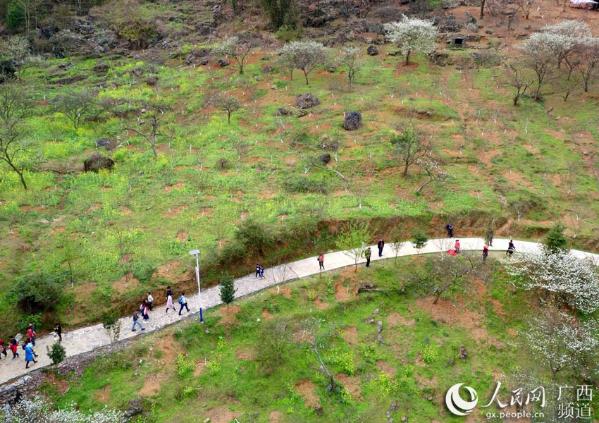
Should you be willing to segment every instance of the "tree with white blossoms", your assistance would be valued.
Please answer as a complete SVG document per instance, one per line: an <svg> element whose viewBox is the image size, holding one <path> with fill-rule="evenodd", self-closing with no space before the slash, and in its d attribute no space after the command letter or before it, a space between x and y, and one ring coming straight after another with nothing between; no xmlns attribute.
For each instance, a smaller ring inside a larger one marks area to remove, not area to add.
<svg viewBox="0 0 599 423"><path fill-rule="evenodd" d="M593 356L599 346L599 341L596 337L599 326L596 320L592 319L583 321L578 321L573 317L559 310L553 308L545 310L540 316L534 317L530 323L530 327L526 335L530 348L538 355L540 359L548 365L554 378L563 368L574 368L578 376L589 376L588 372L593 372Z"/></svg>
<svg viewBox="0 0 599 423"><path fill-rule="evenodd" d="M563 35L549 32L538 32L533 34L519 47L524 55L524 60L526 64L534 73L536 77L535 86L534 97L537 101L541 99L541 90L556 60L559 62L559 57L563 57L565 51L571 49L574 44L572 39Z"/></svg>
<svg viewBox="0 0 599 423"><path fill-rule="evenodd" d="M410 62L410 57L412 53L417 52L429 54L435 50L438 31L434 26L432 21L416 18L409 18L404 15L401 21L385 24L385 29L387 33L387 38L396 44L405 57L405 63L407 66Z"/></svg>
<svg viewBox="0 0 599 423"><path fill-rule="evenodd" d="M555 58L557 61L557 66L559 69L564 62L568 68L568 80L577 64L576 58L580 45L580 40L590 37L592 37L591 28L584 22L573 20L565 20L556 24L545 26L541 31L554 35L558 37L554 43L555 53Z"/></svg>
<svg viewBox="0 0 599 423"><path fill-rule="evenodd" d="M346 73L348 81L349 88L351 89L356 76L358 70L360 66L359 49L355 47L348 46L342 48L339 63L346 69Z"/></svg>
<svg viewBox="0 0 599 423"><path fill-rule="evenodd" d="M292 78L294 69L300 69L304 74L306 85L309 85L308 75L316 66L323 65L326 61L326 48L320 43L313 41L293 41L283 46L279 52L283 64L290 69Z"/></svg>
<svg viewBox="0 0 599 423"><path fill-rule="evenodd" d="M24 399L13 405L5 405L0 412L0 422L5 423L20 423L24 422L47 423L123 423L127 421L123 412L106 408L91 414L85 414L73 407L62 410L53 410L48 402L41 398L37 397L32 399Z"/></svg>
<svg viewBox="0 0 599 423"><path fill-rule="evenodd" d="M583 313L589 314L599 309L599 274L596 264L587 259L579 259L568 253L561 254L533 253L529 254L523 254L507 263L507 272L519 282L524 289L529 290L537 289L550 294L558 301L567 304Z"/></svg>

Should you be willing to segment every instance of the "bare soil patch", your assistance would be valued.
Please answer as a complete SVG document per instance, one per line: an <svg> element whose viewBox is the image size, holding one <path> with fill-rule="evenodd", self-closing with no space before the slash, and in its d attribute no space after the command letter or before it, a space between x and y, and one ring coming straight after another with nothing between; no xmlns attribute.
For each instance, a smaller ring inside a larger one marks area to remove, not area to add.
<svg viewBox="0 0 599 423"><path fill-rule="evenodd" d="M432 296L416 299L416 306L430 314L434 320L454 326L459 326L470 331L473 337L478 340L487 338L487 330L481 326L482 317L477 313L467 309L463 305L457 306L450 301L441 299L435 304L433 303L434 299Z"/></svg>
<svg viewBox="0 0 599 423"><path fill-rule="evenodd" d="M413 319L406 318L400 314L396 312L394 312L389 315L387 319L387 322L390 327L405 326L412 326L415 324L415 320Z"/></svg>
<svg viewBox="0 0 599 423"><path fill-rule="evenodd" d="M283 413L282 413L279 411L272 411L269 415L269 423L281 423L283 420Z"/></svg>
<svg viewBox="0 0 599 423"><path fill-rule="evenodd" d="M335 284L335 297L337 301L341 302L345 302L351 300L351 296L349 290L349 288L344 286L342 283L339 282Z"/></svg>
<svg viewBox="0 0 599 423"><path fill-rule="evenodd" d="M270 320L274 317L273 316L267 309L263 309L261 314L263 319L266 320Z"/></svg>
<svg viewBox="0 0 599 423"><path fill-rule="evenodd" d="M314 304L318 310L324 310L328 308L329 306L329 304L325 302L324 302L319 298L318 297L314 300Z"/></svg>
<svg viewBox="0 0 599 423"><path fill-rule="evenodd" d="M168 378L168 374L165 372L161 372L161 373L149 375L144 381L143 385L138 392L139 395L143 397L150 397L158 394L160 391L161 384Z"/></svg>
<svg viewBox="0 0 599 423"><path fill-rule="evenodd" d="M171 218L175 217L188 208L187 207L186 205L181 205L174 207L170 208L164 213L163 214L164 217Z"/></svg>
<svg viewBox="0 0 599 423"><path fill-rule="evenodd" d="M110 400L111 392L111 385L107 385L103 388L95 391L94 395L94 399L99 402L106 404Z"/></svg>
<svg viewBox="0 0 599 423"><path fill-rule="evenodd" d="M179 182L177 183L172 185L168 185L164 187L164 191L168 193L174 190L180 190L184 189L185 185L183 182Z"/></svg>
<svg viewBox="0 0 599 423"><path fill-rule="evenodd" d="M385 374L390 377L394 377L395 376L397 372L396 368L387 362L382 360L378 360L376 364L378 369Z"/></svg>
<svg viewBox="0 0 599 423"><path fill-rule="evenodd" d="M221 318L220 323L226 326L234 325L237 321L236 315L240 311L240 307L236 305L227 305L220 308L220 312Z"/></svg>
<svg viewBox="0 0 599 423"><path fill-rule="evenodd" d="M356 327L355 326L351 326L342 330L342 336L345 341L350 345L354 345L358 344L358 332Z"/></svg>
<svg viewBox="0 0 599 423"><path fill-rule="evenodd" d="M320 401L318 396L316 393L316 387L310 380L304 380L299 382L295 385L296 389L301 396L308 407L316 409L320 407Z"/></svg>
<svg viewBox="0 0 599 423"><path fill-rule="evenodd" d="M225 406L221 406L219 407L210 409L206 412L205 417L212 423L229 423L236 418L238 414L233 412Z"/></svg>
<svg viewBox="0 0 599 423"><path fill-rule="evenodd" d="M134 277L132 273L128 273L112 284L115 293L120 296L121 294L129 291L139 286L141 281Z"/></svg>
<svg viewBox="0 0 599 423"><path fill-rule="evenodd" d="M361 392L360 381L359 377L349 376L342 373L336 375L336 379L341 382L344 387L354 399L361 399Z"/></svg>
<svg viewBox="0 0 599 423"><path fill-rule="evenodd" d="M197 377L201 375L206 365L207 364L205 360L198 360L196 363L196 364L193 375L195 377Z"/></svg>
<svg viewBox="0 0 599 423"><path fill-rule="evenodd" d="M245 348L239 348L236 352L236 357L241 360L248 361L250 361L255 360L256 356L256 352L254 349L247 347L243 347Z"/></svg>

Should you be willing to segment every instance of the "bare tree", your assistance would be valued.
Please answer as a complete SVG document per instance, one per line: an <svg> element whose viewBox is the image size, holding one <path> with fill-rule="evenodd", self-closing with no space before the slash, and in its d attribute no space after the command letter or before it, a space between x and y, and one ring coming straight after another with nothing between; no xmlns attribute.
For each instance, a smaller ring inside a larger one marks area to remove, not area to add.
<svg viewBox="0 0 599 423"><path fill-rule="evenodd" d="M358 70L360 66L359 55L359 49L355 47L344 47L341 52L340 64L345 68L348 81L349 88L351 89L356 76Z"/></svg>
<svg viewBox="0 0 599 423"><path fill-rule="evenodd" d="M508 77L509 84L514 88L514 93L512 101L514 106L518 106L520 98L525 95L528 89L532 85L532 81L527 77L522 68L518 66L513 63L508 63L506 66L506 73Z"/></svg>
<svg viewBox="0 0 599 423"><path fill-rule="evenodd" d="M85 90L74 90L57 96L51 101L56 110L64 114L71 122L75 130L78 128L82 121L94 113L96 105L96 93L92 91L83 89Z"/></svg>
<svg viewBox="0 0 599 423"><path fill-rule="evenodd" d="M232 58L237 63L239 72L240 75L244 73L244 69L247 58L253 49L254 44L248 36L233 36L224 40L220 46L215 49L216 53Z"/></svg>
<svg viewBox="0 0 599 423"><path fill-rule="evenodd" d="M227 117L227 123L230 124L231 118L232 113L240 109L241 105L237 98L225 93L218 93L208 98L207 103L216 107L220 109L226 113Z"/></svg>
<svg viewBox="0 0 599 423"><path fill-rule="evenodd" d="M402 174L405 178L408 175L409 167L415 163L418 159L424 155L427 149L423 142L421 137L412 126L407 126L401 133L393 135L390 141L395 148L397 154L403 166L403 170Z"/></svg>
<svg viewBox="0 0 599 423"><path fill-rule="evenodd" d="M530 15L530 13L536 2L536 0L516 0L515 3L522 14L526 20L528 20Z"/></svg>
<svg viewBox="0 0 599 423"><path fill-rule="evenodd" d="M479 261L473 259L473 256L462 254L455 257L445 254L441 254L430 259L433 285L433 291L434 297L433 304L437 304L440 298L443 294L451 289L457 288L463 285L467 276L475 272L480 265Z"/></svg>
<svg viewBox="0 0 599 423"><path fill-rule="evenodd" d="M417 194L420 194L424 188L431 184L443 182L447 180L449 176L442 168L439 162L433 158L431 154L427 154L417 160L417 164L421 169L425 176L425 180L416 191Z"/></svg>
<svg viewBox="0 0 599 423"><path fill-rule="evenodd" d="M160 130L163 118L166 110L165 106L156 103L152 103L143 109L137 120L138 128L129 127L127 130L134 132L142 138L149 146L153 154L155 160L157 157L157 146L159 142L159 138L164 135Z"/></svg>
<svg viewBox="0 0 599 423"><path fill-rule="evenodd" d="M354 260L355 270L357 272L358 262L363 255L370 237L368 225L364 223L352 223L347 230L340 235L337 240L337 247Z"/></svg>
<svg viewBox="0 0 599 423"><path fill-rule="evenodd" d="M589 90L591 81L593 81L599 67L599 38L591 37L580 39L579 46L580 64L578 68L582 79L584 92L588 92Z"/></svg>
<svg viewBox="0 0 599 423"><path fill-rule="evenodd" d="M24 17L25 27L26 34L29 35L31 31L32 21L35 21L37 18L36 12L40 6L41 0L16 0L16 3L22 8ZM34 25L37 26L37 22L35 22Z"/></svg>
<svg viewBox="0 0 599 423"><path fill-rule="evenodd" d="M293 72L293 69L300 69L304 74L306 85L309 85L308 75L315 67L324 64L326 61L326 49L322 44L314 41L295 41L285 45L280 51L281 59L284 64Z"/></svg>
<svg viewBox="0 0 599 423"><path fill-rule="evenodd" d="M27 149L28 143L23 139L24 125L26 116L29 110L29 105L23 92L23 89L14 84L5 84L0 85L0 161L4 162L11 170L17 174L24 189L28 189L24 176L25 166L23 163L23 156Z"/></svg>

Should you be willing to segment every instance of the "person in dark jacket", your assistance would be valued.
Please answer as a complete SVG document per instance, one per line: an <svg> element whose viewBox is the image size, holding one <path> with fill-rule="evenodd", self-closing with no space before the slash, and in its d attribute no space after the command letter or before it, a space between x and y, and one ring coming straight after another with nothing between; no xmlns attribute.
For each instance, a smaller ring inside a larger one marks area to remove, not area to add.
<svg viewBox="0 0 599 423"><path fill-rule="evenodd" d="M449 222L446 226L447 236L449 238L453 238L454 236L454 228L452 224L450 223Z"/></svg>
<svg viewBox="0 0 599 423"><path fill-rule="evenodd" d="M483 246L482 255L483 262L486 262L487 256L488 258L489 250L489 249L487 245L486 244Z"/></svg>
<svg viewBox="0 0 599 423"><path fill-rule="evenodd" d="M371 256L371 248L369 247L367 247L364 252L364 255L366 259L366 267L368 267L370 266Z"/></svg>
<svg viewBox="0 0 599 423"><path fill-rule="evenodd" d="M58 337L59 338L59 342L62 342L62 327L60 323L57 323L55 326L54 331Z"/></svg>
<svg viewBox="0 0 599 423"><path fill-rule="evenodd" d="M379 257L382 257L382 254L385 243L383 239L382 238L378 240L377 245L378 249L378 253Z"/></svg>

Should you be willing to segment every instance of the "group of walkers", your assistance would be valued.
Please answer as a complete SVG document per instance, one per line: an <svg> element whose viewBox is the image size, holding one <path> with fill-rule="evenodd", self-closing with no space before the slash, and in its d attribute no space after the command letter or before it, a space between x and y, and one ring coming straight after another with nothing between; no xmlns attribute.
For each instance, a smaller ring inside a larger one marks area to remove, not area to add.
<svg viewBox="0 0 599 423"><path fill-rule="evenodd" d="M263 267L262 264L258 263L257 262L256 267L255 274L256 278L264 279L265 277L264 273L265 271L264 265Z"/></svg>
<svg viewBox="0 0 599 423"><path fill-rule="evenodd" d="M29 323L26 330L25 336L17 335L9 339L8 345L3 338L0 338L0 359L3 357L8 360L8 349L12 354L12 360L20 357L19 348L21 348L24 353L25 364L26 364L25 368L28 369L31 363L37 363L38 354L34 350L36 343L37 334L33 323ZM57 323L54 328L54 333L58 338L58 342L62 342L62 327L60 323ZM21 345L18 341L22 338Z"/></svg>
<svg viewBox="0 0 599 423"><path fill-rule="evenodd" d="M489 254L489 247L492 247L494 234L492 228L489 228L485 235L485 243L482 250L482 260L486 261ZM459 239L456 239L453 246L447 252L449 255L456 256L461 253L461 244ZM365 266L370 268L370 264L372 255L371 247L366 247L362 254L366 261ZM512 256L516 249L514 242L510 240L505 254L509 257ZM385 244L384 239L380 238L377 243L378 256L382 257ZM449 223L445 227L448 238L454 238L454 228L453 224ZM317 258L319 266L319 270L325 270L324 261L324 253L320 253ZM256 275L258 278L258 269Z"/></svg>
<svg viewBox="0 0 599 423"><path fill-rule="evenodd" d="M136 332L138 327L141 331L145 331L145 328L140 320L149 320L150 318L149 312L152 311L154 303L154 299L150 291L148 292L146 297L140 305L138 310L132 315L132 331ZM173 292L170 286L167 286L166 293L166 306L165 313L168 313L169 310L173 310L173 312L177 312L176 308L173 301ZM190 312L187 299L183 291L178 299L178 303L180 307L178 313L180 317L184 309L188 312Z"/></svg>

